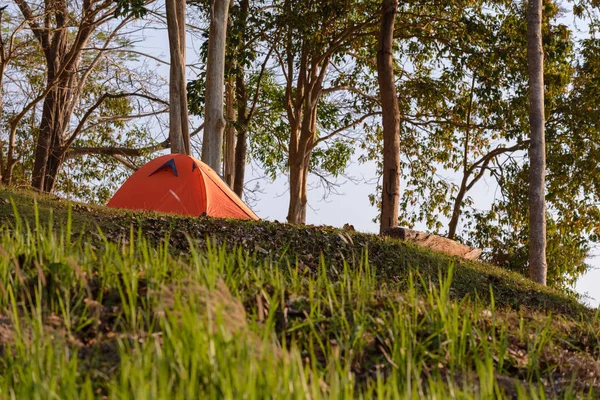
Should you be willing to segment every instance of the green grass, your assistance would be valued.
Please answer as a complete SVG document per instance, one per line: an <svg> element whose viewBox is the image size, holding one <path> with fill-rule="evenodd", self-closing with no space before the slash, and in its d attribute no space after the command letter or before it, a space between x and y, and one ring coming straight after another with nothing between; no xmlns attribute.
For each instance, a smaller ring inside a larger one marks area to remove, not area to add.
<svg viewBox="0 0 600 400"><path fill-rule="evenodd" d="M71 204L39 195L35 208L32 194L3 191L0 198L12 197L16 206L0 202L0 316L0 398L134 398L138 399L255 398L397 398L468 399L491 398L597 398L600 394L600 315L549 289L542 289L517 276L486 265L468 263L371 235L353 234L317 227L302 228L267 222L254 223L135 214Z"/></svg>
<svg viewBox="0 0 600 400"><path fill-rule="evenodd" d="M205 248L208 242L224 245L229 249L242 248L262 259L284 264L290 263L313 273L319 269L321 254L326 258L329 270L333 271L341 269L345 262L355 265L366 251L369 255L369 261L380 278L393 281L406 288L410 270L417 269L424 279L436 282L440 272L445 274L450 264L457 265L451 292L453 298L461 299L466 295L478 296L484 302L490 303L490 287L494 288L496 305L516 308L525 307L529 309L570 315L587 311L577 300L549 288L541 287L520 275L491 265L471 262L420 248L397 240L382 238L376 235L342 231L331 227L313 226L296 226L266 221L254 222L205 218L190 218L145 212L141 213L73 203L49 196L23 191L13 191L0 187L0 223L11 223L14 219L12 203L16 204L17 211L23 221L33 225L37 208L40 221L53 220L56 227L63 226L71 214L73 234L85 233L87 241L102 243L98 230L111 242L129 241L130 227L137 233L140 229L147 241L158 246L167 240L170 254L186 256L192 247Z"/></svg>

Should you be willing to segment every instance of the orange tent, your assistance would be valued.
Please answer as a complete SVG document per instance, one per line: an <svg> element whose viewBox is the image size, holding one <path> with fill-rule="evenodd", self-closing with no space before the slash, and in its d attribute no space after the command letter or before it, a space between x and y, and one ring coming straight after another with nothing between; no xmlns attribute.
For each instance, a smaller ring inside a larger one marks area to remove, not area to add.
<svg viewBox="0 0 600 400"><path fill-rule="evenodd" d="M149 162L136 171L122 186L107 204L108 207L141 210L148 210L194 216L205 215L215 217L260 220L226 184L213 169L195 158L181 154L173 154L159 157Z"/></svg>

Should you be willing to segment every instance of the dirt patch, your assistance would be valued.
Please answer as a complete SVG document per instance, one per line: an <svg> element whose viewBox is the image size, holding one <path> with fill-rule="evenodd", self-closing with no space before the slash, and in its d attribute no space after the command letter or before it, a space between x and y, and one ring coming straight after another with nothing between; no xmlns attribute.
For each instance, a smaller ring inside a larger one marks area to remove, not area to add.
<svg viewBox="0 0 600 400"><path fill-rule="evenodd" d="M242 337L252 345L252 349L259 355L269 353L278 359L287 358L287 354L284 350L273 343L266 343L254 332L250 329L244 304L237 298L231 294L226 284L219 278L212 289L193 282L168 286L156 294L160 299L155 312L158 316L182 318L181 304L187 302L193 302L195 311L199 314L201 318L210 328L212 333L225 332L230 335ZM261 301L259 301L258 310L259 319L258 323L262 323L261 315L265 312ZM209 320L218 321L218 324L209 323Z"/></svg>

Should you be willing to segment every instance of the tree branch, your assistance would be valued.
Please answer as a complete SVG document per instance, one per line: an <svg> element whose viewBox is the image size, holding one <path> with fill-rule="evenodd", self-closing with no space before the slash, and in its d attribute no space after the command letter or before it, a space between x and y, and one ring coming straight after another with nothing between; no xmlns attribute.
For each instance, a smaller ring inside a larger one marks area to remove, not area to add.
<svg viewBox="0 0 600 400"><path fill-rule="evenodd" d="M15 0L15 2L21 11L28 23L31 28L34 35L39 42L45 52L49 49L48 31L40 27L32 11L26 1L20 0Z"/></svg>
<svg viewBox="0 0 600 400"><path fill-rule="evenodd" d="M516 151L524 148L529 144L530 140L526 140L522 142L515 145L511 147L499 147L491 151L471 165L471 166L466 172L467 175L470 175L475 169L480 167L482 164L485 165L490 162L490 160L499 155Z"/></svg>
<svg viewBox="0 0 600 400"><path fill-rule="evenodd" d="M269 59L273 51L274 47L273 45L266 56L261 68L258 78L258 81L251 108L246 118L247 125L252 118L255 111L259 95L263 76Z"/></svg>
<svg viewBox="0 0 600 400"><path fill-rule="evenodd" d="M362 31L362 29L374 24L373 20L375 19L375 16L371 16L371 17L361 24L350 27L341 32L337 37L332 40L330 45L328 49L316 59L318 65L319 64L334 53L337 48L343 45L344 42L348 37L357 32Z"/></svg>
<svg viewBox="0 0 600 400"><path fill-rule="evenodd" d="M80 79L80 83L78 87L78 91L80 92L83 90L83 86L89 76L93 70L98 64L103 57L106 51L108 46L112 40L119 30L123 28L129 20L129 18L126 18L114 29L106 39L102 47L103 48L98 49L99 51L97 55L86 69L82 75Z"/></svg>
<svg viewBox="0 0 600 400"><path fill-rule="evenodd" d="M89 108L82 118L73 132L66 142L65 147L69 147L81 132L84 131L83 127L94 111L103 104L106 99L116 99L131 96L135 96L145 98L149 100L158 102L169 105L166 101L141 93L132 92L134 93L118 93L114 94L108 93L104 93L96 102L93 106ZM108 117L84 130L88 130L102 123L110 122L114 122L118 120L126 120L148 116L149 116L164 112L164 111L134 115L112 117Z"/></svg>
<svg viewBox="0 0 600 400"><path fill-rule="evenodd" d="M152 59L153 60L159 63L166 65L170 65L170 62L161 59L157 57L150 54L130 49L107 49L106 52L118 52L135 54L141 56Z"/></svg>
<svg viewBox="0 0 600 400"><path fill-rule="evenodd" d="M328 88L322 89L323 94L328 94L333 93L339 91L349 91L360 95L379 104L381 104L381 102L379 98L368 94L361 90L353 86L345 85L339 85L341 86L336 86Z"/></svg>
<svg viewBox="0 0 600 400"><path fill-rule="evenodd" d="M325 141L338 134L362 122L368 118L382 113L379 110L378 112L373 112L366 114L346 125L342 127L335 130L327 135L320 138L315 141L311 148L312 149L320 143Z"/></svg>
<svg viewBox="0 0 600 400"><path fill-rule="evenodd" d="M147 117L154 116L168 112L169 111L168 107L160 110L156 111L149 112L137 114L127 115L119 115L108 117L104 117L100 119L97 123L92 124L81 131L80 133L88 131L100 125L113 122L128 121L134 119Z"/></svg>
<svg viewBox="0 0 600 400"><path fill-rule="evenodd" d="M170 148L170 140L166 139L158 144L140 148L114 147L73 147L67 150L66 158L70 159L86 155L102 155L136 157L154 153L166 149ZM190 134L190 138L196 135L204 128L204 123Z"/></svg>
<svg viewBox="0 0 600 400"><path fill-rule="evenodd" d="M123 157L117 154L113 154L112 157L126 167L134 171L136 171L138 168L135 164Z"/></svg>

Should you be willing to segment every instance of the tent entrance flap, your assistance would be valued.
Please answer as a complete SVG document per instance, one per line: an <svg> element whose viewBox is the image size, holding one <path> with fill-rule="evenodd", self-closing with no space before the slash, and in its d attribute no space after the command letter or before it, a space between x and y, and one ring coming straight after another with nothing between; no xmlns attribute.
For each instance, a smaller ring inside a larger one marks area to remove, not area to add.
<svg viewBox="0 0 600 400"><path fill-rule="evenodd" d="M174 175L178 177L178 174L174 157L159 167L149 175L149 177L153 175L162 170L165 170L169 169L172 171Z"/></svg>

